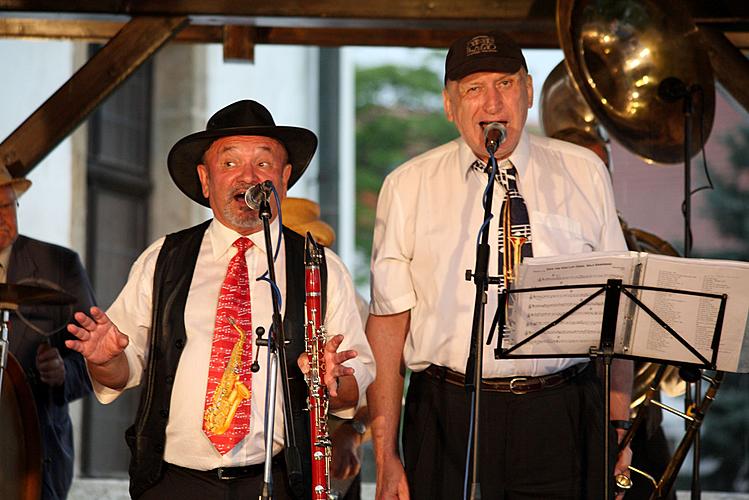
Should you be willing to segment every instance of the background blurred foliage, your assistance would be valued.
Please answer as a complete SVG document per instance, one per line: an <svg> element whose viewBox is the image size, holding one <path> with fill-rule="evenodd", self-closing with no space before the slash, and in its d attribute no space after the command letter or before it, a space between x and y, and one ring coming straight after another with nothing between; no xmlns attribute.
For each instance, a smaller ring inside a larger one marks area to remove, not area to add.
<svg viewBox="0 0 749 500"><path fill-rule="evenodd" d="M438 74L425 63L420 67L388 65L356 69L356 247L363 260L368 261L371 252L377 197L385 176L403 162L430 149L453 139L458 135L453 125L445 118L442 106L442 83ZM368 281L368 266L354 278L359 285ZM434 57L444 58L437 52Z"/></svg>
<svg viewBox="0 0 749 500"><path fill-rule="evenodd" d="M749 375L728 373L713 404L705 417L702 429L702 457L701 476L704 491L715 491L749 492ZM749 128L743 127L724 139L729 151L729 169L711 169L715 189L708 192L708 206L718 227L723 234L733 238L742 244L716 255L700 255L700 257L720 258L749 261ZM681 489L689 489L689 483L685 480L677 484Z"/></svg>

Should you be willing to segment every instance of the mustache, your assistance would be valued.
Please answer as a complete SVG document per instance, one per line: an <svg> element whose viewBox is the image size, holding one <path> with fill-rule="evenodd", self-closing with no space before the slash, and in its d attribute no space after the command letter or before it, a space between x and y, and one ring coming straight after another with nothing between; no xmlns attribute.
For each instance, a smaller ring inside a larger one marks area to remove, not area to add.
<svg viewBox="0 0 749 500"><path fill-rule="evenodd" d="M226 199L230 201L239 197L244 198L246 191L254 184L244 182L240 182L235 184L227 194Z"/></svg>

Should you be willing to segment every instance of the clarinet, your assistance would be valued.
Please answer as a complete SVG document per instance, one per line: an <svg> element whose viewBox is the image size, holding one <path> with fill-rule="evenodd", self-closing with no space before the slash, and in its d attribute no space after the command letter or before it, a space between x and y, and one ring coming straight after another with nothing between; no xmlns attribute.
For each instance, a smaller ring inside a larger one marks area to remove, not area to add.
<svg viewBox="0 0 749 500"><path fill-rule="evenodd" d="M329 399L328 391L324 384L325 366L323 357L325 340L325 329L322 323L320 266L322 257L322 251L311 235L307 233L305 257L305 344L310 368L306 378L309 389L308 404L310 423L312 487L312 500L326 500L330 498L330 474L331 444L327 422Z"/></svg>

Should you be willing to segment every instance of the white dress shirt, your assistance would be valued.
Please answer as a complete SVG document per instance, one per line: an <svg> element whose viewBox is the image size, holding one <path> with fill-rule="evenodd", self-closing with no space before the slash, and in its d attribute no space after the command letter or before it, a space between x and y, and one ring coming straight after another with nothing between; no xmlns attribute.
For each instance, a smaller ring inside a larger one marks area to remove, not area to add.
<svg viewBox="0 0 749 500"><path fill-rule="evenodd" d="M476 284L465 280L465 271L475 267L476 242L483 217L482 196L487 184L487 175L470 167L477 158L462 139L456 139L408 161L388 175L379 194L371 264L372 286L370 312L376 315L388 315L411 310L410 330L404 348L404 358L408 368L419 372L434 363L464 373L469 348ZM538 257L594 251L627 250L616 213L609 176L600 159L588 150L565 142L531 135L525 132L510 159L519 174L518 188L527 205L531 227L533 255ZM483 377L535 376L553 373L582 361L578 359L519 359L498 361L494 359L494 345L484 347ZM497 248L497 223L505 190L495 182L489 241L491 247L489 269L490 275L498 275ZM486 341L498 300L495 286L489 287L484 336Z"/></svg>
<svg viewBox="0 0 749 500"><path fill-rule="evenodd" d="M217 301L229 262L237 250L231 245L241 235L213 220L206 232L201 245L185 308L185 325L187 340L178 365L171 397L169 421L166 430L165 462L198 470L207 470L219 467L261 463L264 459L264 414L266 390L267 348L261 348L259 357L260 371L252 374L250 433L240 444L223 456L218 453L202 430L209 361L211 353ZM129 336L130 342L125 351L130 369L130 375L126 388L138 386L147 363L152 311L152 287L156 261L165 238L161 238L144 251L132 267L127 283L107 313L122 332ZM354 369L361 397L375 376L374 360L364 334L355 302L355 293L351 279L339 257L326 249L328 275L326 328L329 335L341 333L346 337L339 350L356 349L358 357L345 363ZM255 329L260 325L270 332L272 313L271 291L267 282L254 280L268 269L263 235L261 231L248 236L254 244L246 253L250 282L253 340L251 345L254 360L257 353ZM279 370L274 426L274 455L282 449L284 441L283 413ZM282 297L286 297L286 271L284 243L275 263L276 278ZM108 403L121 393L94 383L95 393L101 402ZM279 224L274 221L271 227L274 246ZM353 416L353 408L341 414ZM285 309L285 299L280 307L282 316Z"/></svg>

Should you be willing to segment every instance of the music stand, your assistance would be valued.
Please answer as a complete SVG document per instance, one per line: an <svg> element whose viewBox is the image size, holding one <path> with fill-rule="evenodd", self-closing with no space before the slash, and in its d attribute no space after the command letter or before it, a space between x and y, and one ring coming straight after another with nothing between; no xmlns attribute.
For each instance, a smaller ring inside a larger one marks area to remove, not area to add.
<svg viewBox="0 0 749 500"><path fill-rule="evenodd" d="M610 498L609 459L609 428L610 406L611 362L614 358L637 359L673 364L674 360L649 358L614 352L615 340L618 321L620 299L622 292L637 306L646 313L692 354L698 362L694 363L677 363L697 366L701 368L715 369L726 306L727 296L702 292L685 291L666 288L623 284L621 279L610 279L604 284L584 284L526 288L505 290L501 293L495 320L499 332L504 332L507 320L506 315L509 295L537 292L579 289L594 289L589 296L552 321L514 345L506 349L501 346L504 335L499 334L494 359L530 358L558 358L601 357L604 368L604 417L603 428L604 464L604 499ZM711 354L710 359L704 356L639 299L631 290L646 290L704 297L721 301L714 328L710 348ZM601 320L601 331L598 345L590 346L589 352L537 354L512 354L566 319L605 292L605 296Z"/></svg>

